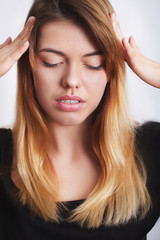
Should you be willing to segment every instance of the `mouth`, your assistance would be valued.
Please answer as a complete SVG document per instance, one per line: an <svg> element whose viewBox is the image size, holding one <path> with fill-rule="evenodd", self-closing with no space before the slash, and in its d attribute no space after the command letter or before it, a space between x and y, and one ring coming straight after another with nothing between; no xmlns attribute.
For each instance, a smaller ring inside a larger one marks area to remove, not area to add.
<svg viewBox="0 0 160 240"><path fill-rule="evenodd" d="M57 106L58 106L60 110L70 112L74 112L80 110L83 106L85 102L81 97L77 96L70 96L66 95L61 97L57 99L56 98Z"/></svg>
<svg viewBox="0 0 160 240"><path fill-rule="evenodd" d="M65 103L72 104L81 102L85 102L81 97L77 96L71 96L66 95L62 96L56 99L56 101L61 101Z"/></svg>
<svg viewBox="0 0 160 240"><path fill-rule="evenodd" d="M63 103L70 104L75 104L80 103L80 101L74 100L59 100Z"/></svg>

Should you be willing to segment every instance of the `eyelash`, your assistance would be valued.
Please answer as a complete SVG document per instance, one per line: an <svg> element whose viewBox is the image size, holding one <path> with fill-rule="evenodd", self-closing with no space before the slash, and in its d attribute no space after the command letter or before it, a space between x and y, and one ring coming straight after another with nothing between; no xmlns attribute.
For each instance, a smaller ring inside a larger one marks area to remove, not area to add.
<svg viewBox="0 0 160 240"><path fill-rule="evenodd" d="M87 65L85 65L88 69L93 70L97 70L97 71L102 69L103 68L103 64L100 65L96 67ZM50 68L54 68L61 64L63 63L52 64L46 63L48 62L43 61L44 66Z"/></svg>
<svg viewBox="0 0 160 240"><path fill-rule="evenodd" d="M44 66L50 68L52 68L56 67L62 63L53 64L50 64L44 61L43 62Z"/></svg>
<svg viewBox="0 0 160 240"><path fill-rule="evenodd" d="M103 64L100 65L96 67L91 66L87 65L85 66L89 69L94 70L101 70L103 68Z"/></svg>

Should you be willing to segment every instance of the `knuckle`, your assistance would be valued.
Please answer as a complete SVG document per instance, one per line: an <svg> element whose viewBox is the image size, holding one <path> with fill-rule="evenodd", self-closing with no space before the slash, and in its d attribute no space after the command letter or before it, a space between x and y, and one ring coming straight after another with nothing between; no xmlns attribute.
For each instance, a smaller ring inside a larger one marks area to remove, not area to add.
<svg viewBox="0 0 160 240"><path fill-rule="evenodd" d="M9 55L6 59L5 63L8 65L10 65L13 61L13 56L11 55Z"/></svg>
<svg viewBox="0 0 160 240"><path fill-rule="evenodd" d="M134 58L136 57L136 52L132 49L131 48L129 53L133 59Z"/></svg>
<svg viewBox="0 0 160 240"><path fill-rule="evenodd" d="M19 35L19 40L22 41L23 39L23 35L22 31Z"/></svg>
<svg viewBox="0 0 160 240"><path fill-rule="evenodd" d="M127 49L126 47L126 51L129 56L133 57L135 54L134 50L132 48L128 47Z"/></svg>

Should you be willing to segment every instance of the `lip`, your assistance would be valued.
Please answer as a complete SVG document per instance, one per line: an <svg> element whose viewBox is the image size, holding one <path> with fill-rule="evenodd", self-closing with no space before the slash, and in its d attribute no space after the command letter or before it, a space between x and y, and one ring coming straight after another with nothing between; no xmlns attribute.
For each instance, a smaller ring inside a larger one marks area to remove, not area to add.
<svg viewBox="0 0 160 240"><path fill-rule="evenodd" d="M74 112L78 111L82 108L85 103L85 102L81 97L77 96L71 96L65 95L63 96L62 96L56 99L57 105L58 108L63 111L68 112ZM62 100L71 100L80 101L77 103L72 103L74 104L66 103L62 102Z"/></svg>
<svg viewBox="0 0 160 240"><path fill-rule="evenodd" d="M62 96L56 99L56 101L69 100L74 100L82 102L85 102L81 97L77 96L71 96L65 95L63 96Z"/></svg>

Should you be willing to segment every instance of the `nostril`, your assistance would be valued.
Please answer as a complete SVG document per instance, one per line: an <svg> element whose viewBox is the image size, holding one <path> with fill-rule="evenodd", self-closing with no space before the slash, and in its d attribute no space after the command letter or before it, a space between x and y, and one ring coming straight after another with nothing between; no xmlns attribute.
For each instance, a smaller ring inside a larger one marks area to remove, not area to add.
<svg viewBox="0 0 160 240"><path fill-rule="evenodd" d="M63 79L62 82L62 86L65 88L79 88L80 84L80 81L69 79Z"/></svg>

